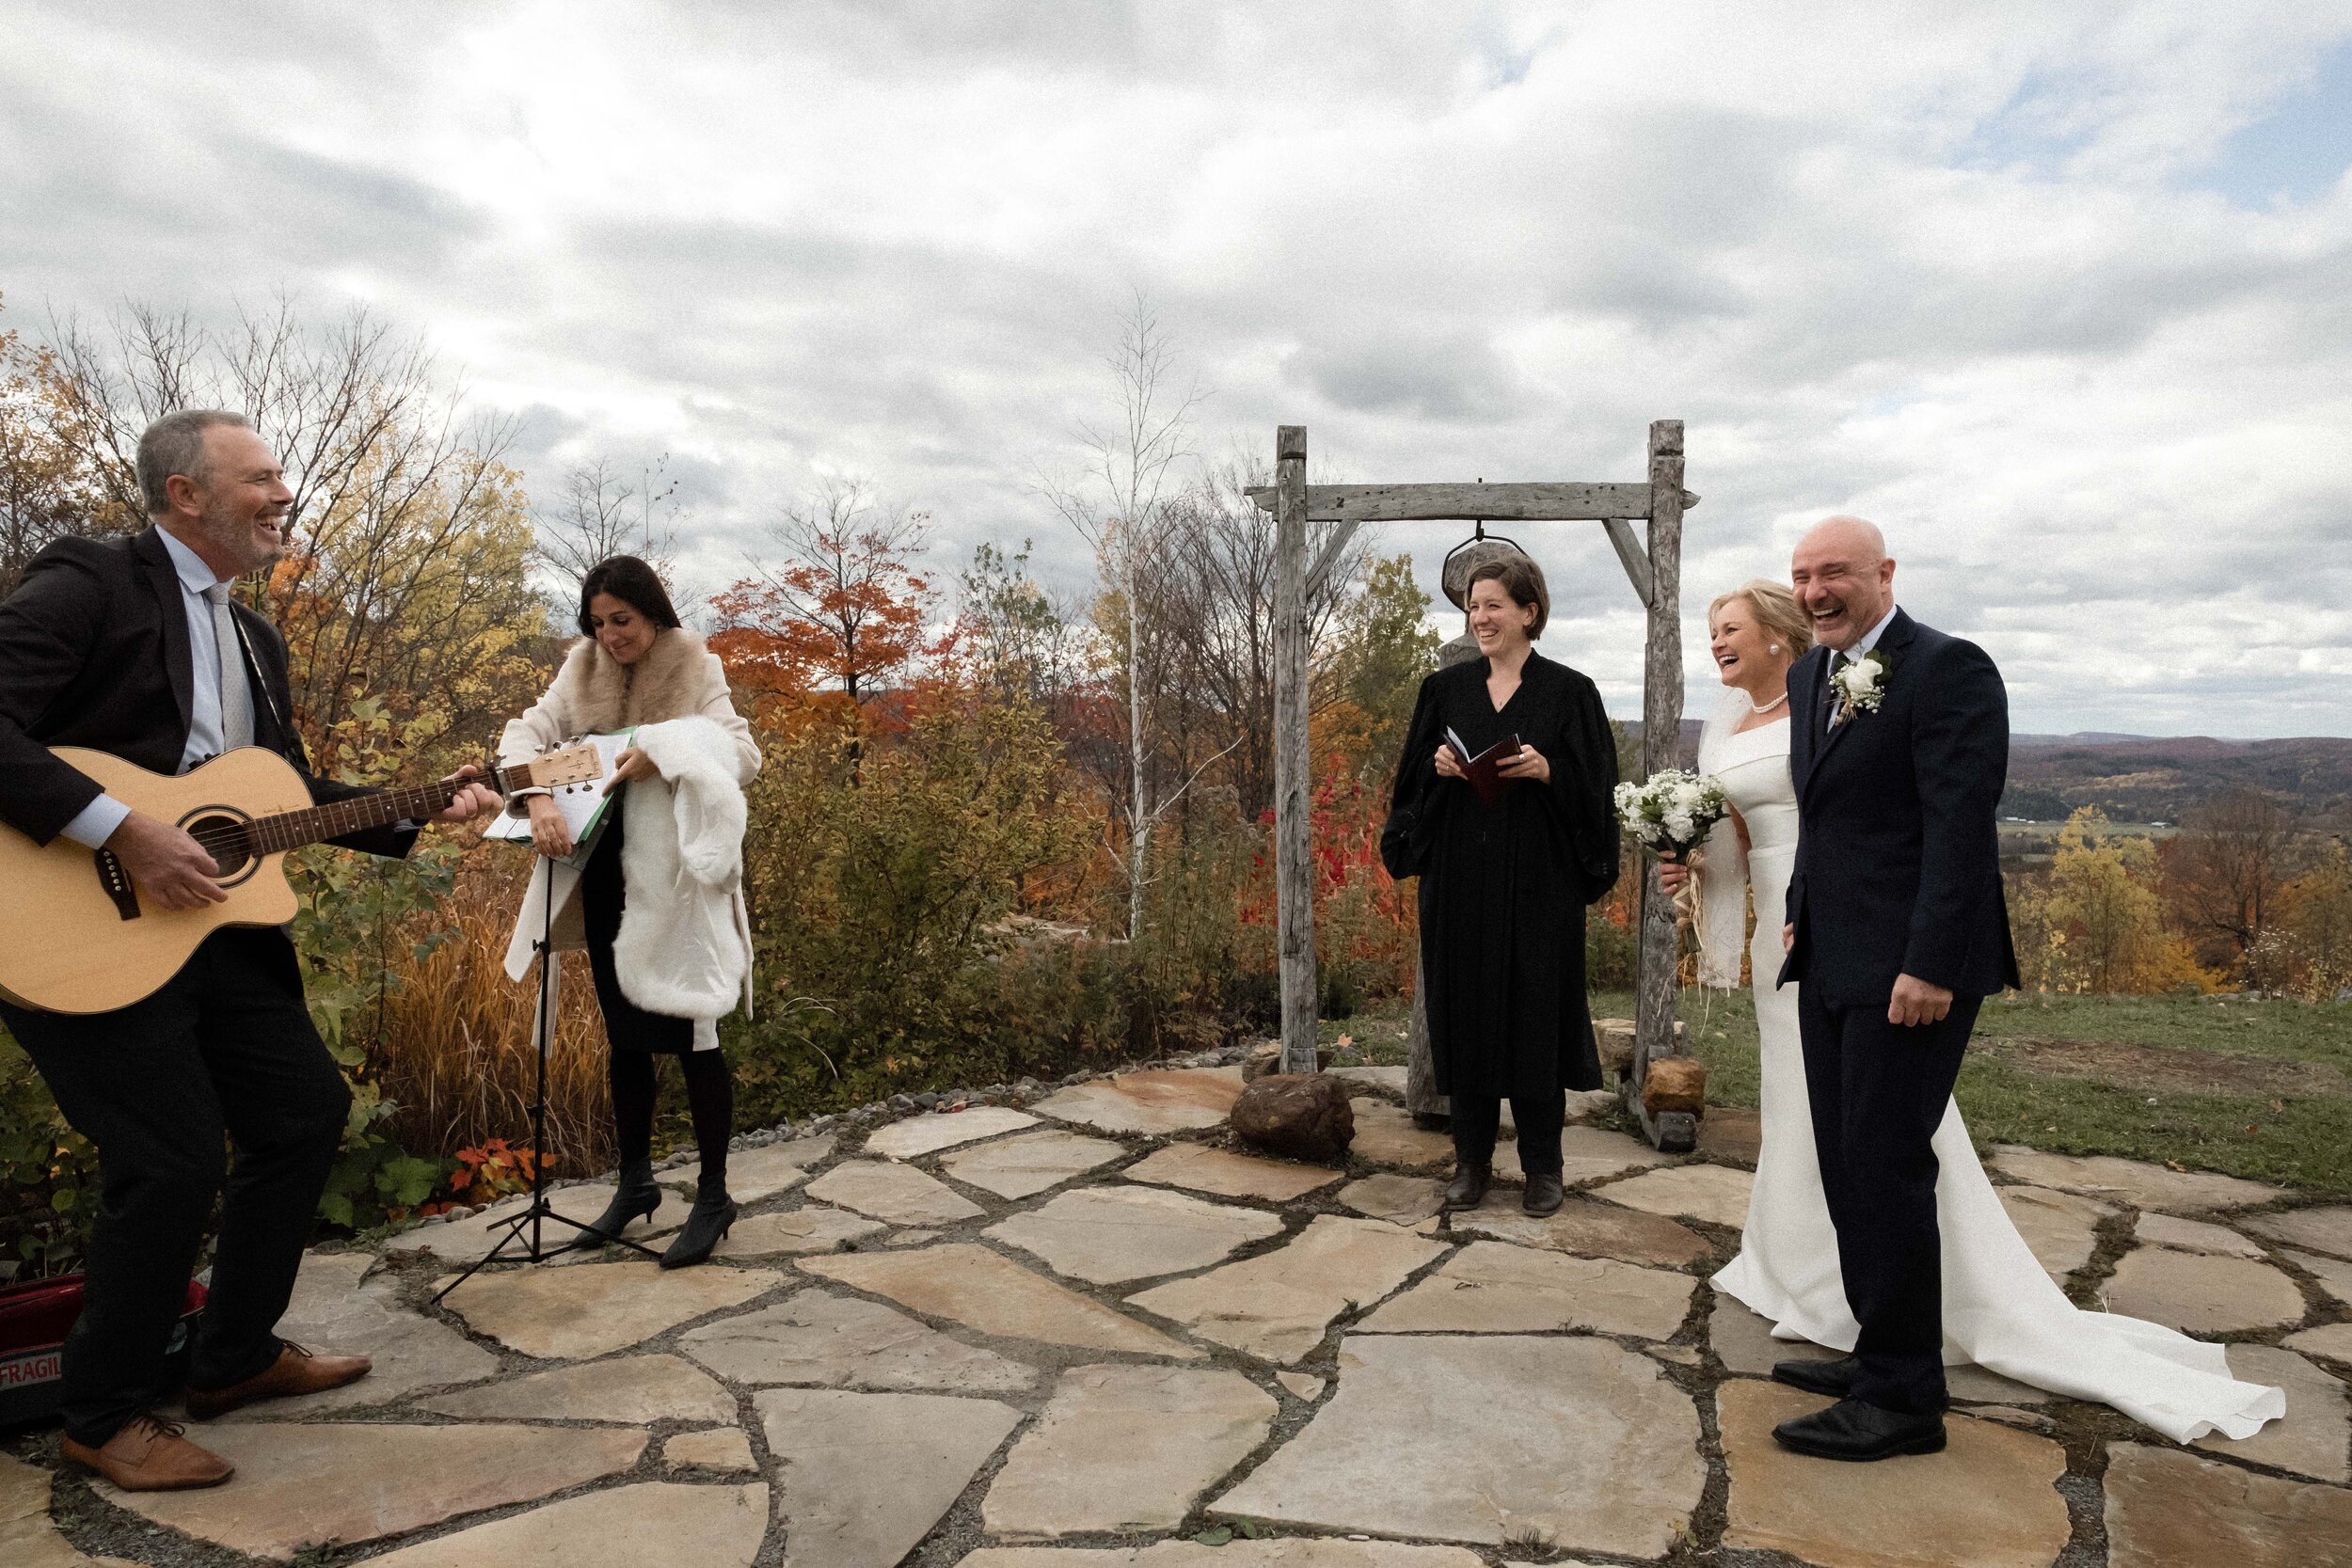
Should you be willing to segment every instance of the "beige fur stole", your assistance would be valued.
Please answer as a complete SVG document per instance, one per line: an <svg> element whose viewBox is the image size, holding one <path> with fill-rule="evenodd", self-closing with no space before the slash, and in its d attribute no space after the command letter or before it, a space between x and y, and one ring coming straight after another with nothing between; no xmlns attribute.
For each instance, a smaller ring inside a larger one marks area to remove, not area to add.
<svg viewBox="0 0 2352 1568"><path fill-rule="evenodd" d="M602 734L698 714L707 699L711 669L717 662L699 635L682 628L665 628L659 633L653 645L633 667L616 663L594 638L582 639L570 650L554 684L554 691L577 734Z"/></svg>

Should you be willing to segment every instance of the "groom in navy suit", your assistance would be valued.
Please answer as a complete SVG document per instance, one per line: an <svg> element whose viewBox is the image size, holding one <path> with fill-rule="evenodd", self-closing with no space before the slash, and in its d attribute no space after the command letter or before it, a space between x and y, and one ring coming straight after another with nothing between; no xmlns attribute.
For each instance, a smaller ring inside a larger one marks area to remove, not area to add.
<svg viewBox="0 0 2352 1568"><path fill-rule="evenodd" d="M2005 783L2009 733L2005 686L1983 650L1913 621L1893 601L1894 568L1878 528L1856 517L1831 517L1808 531L1793 554L1792 588L1812 620L1818 645L1790 670L1790 768L1800 804L1801 836L1788 897L1782 984L1799 981L1802 1044L1820 1167L1860 1340L1841 1361L1781 1363L1774 1377L1840 1401L1775 1429L1786 1447L1823 1458L1867 1461L1945 1447L1937 1160L1931 1147L1983 997L2019 983L1999 869L1995 809Z"/></svg>

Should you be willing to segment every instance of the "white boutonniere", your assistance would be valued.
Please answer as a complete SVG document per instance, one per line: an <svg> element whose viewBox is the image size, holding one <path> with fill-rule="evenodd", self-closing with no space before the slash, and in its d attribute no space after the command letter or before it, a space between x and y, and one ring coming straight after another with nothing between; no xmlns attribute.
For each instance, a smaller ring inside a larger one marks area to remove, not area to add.
<svg viewBox="0 0 2352 1568"><path fill-rule="evenodd" d="M1837 720L1841 723L1851 721L1859 714L1876 712L1882 705L1890 664L1885 655L1875 649L1857 659L1849 660L1832 678L1837 700Z"/></svg>

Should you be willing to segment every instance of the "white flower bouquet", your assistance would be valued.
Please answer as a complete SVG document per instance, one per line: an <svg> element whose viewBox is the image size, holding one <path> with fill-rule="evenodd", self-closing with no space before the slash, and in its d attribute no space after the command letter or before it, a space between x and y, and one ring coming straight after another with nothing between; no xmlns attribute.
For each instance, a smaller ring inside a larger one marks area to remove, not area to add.
<svg viewBox="0 0 2352 1568"><path fill-rule="evenodd" d="M1665 769L1640 784L1627 783L1615 786L1614 800L1620 823L1645 849L1688 863L1692 852L1729 810L1723 787L1714 778L1678 769Z"/></svg>

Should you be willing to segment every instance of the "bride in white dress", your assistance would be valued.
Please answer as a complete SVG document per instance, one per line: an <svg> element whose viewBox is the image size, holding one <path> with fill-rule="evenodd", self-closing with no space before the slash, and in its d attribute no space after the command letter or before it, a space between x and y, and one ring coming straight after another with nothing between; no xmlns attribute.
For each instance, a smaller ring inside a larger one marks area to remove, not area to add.
<svg viewBox="0 0 2352 1568"><path fill-rule="evenodd" d="M1810 638L1803 613L1785 586L1761 580L1716 600L1708 611L1712 646L1726 687L1726 704L1703 730L1698 769L1720 780L1737 813L1711 834L1701 861L1701 983L1736 988L1751 880L1758 917L1748 951L1761 1049L1761 1145L1742 1249L1711 1283L1772 1323L1775 1338L1851 1351L1859 1334L1843 1289L1837 1245L1820 1178L1799 1035L1797 987L1773 987L1782 963L1781 919L1798 836L1798 808L1789 772L1786 672ZM2141 1320L2079 1309L2068 1300L2024 1243L1982 1169L1956 1104L1949 1104L1931 1145L1941 1165L1937 1190L1946 1364L1974 1363L2034 1387L2107 1404L2182 1443L2214 1431L2241 1439L2285 1412L2281 1390L2234 1380L2220 1348Z"/></svg>

